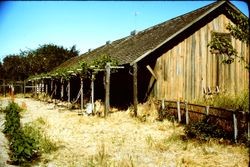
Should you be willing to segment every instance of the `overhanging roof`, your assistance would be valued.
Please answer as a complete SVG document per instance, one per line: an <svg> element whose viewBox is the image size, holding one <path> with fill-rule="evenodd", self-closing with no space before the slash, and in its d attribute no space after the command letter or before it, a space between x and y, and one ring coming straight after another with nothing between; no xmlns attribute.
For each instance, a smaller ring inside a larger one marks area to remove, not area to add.
<svg viewBox="0 0 250 167"><path fill-rule="evenodd" d="M78 66L79 62L83 61L90 62L96 59L100 56L104 55L108 55L117 60L120 65L129 64L131 65L135 63L140 61L148 55L153 52L166 43L172 40L176 36L180 34L191 26L195 23L202 19L219 7L224 4L227 4L235 10L238 10L232 4L226 1L218 1L211 4L188 13L177 17L139 32L135 35L131 35L121 39L112 42L112 43L104 45L89 52L82 54L81 56L75 57L61 64L58 68L65 68L74 66Z"/></svg>

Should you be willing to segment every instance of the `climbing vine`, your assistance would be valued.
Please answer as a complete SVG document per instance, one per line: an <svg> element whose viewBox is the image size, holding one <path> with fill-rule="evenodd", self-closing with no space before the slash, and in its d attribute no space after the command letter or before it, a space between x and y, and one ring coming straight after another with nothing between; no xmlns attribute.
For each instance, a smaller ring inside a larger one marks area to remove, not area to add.
<svg viewBox="0 0 250 167"><path fill-rule="evenodd" d="M227 38L224 36L216 35L216 33L212 33L212 38L208 45L209 48L211 53L216 54L225 55L225 60L224 58L223 63L228 64L230 64L234 62L236 58L240 59L238 60L245 63L245 67L249 70L249 63L244 60L244 57L240 56L237 51L232 45L231 41ZM226 28L229 30L231 36L239 40L248 44L249 44L249 23L248 18L244 16L240 13L233 11L232 10L227 8L227 14L231 16L235 22L237 24L233 25L229 23Z"/></svg>
<svg viewBox="0 0 250 167"><path fill-rule="evenodd" d="M37 78L41 78L40 79L48 77L59 79L68 80L72 77L72 74L77 75L81 75L82 77L89 78L91 77L91 69L92 67L100 69L105 69L106 63L110 62L109 63L114 66L118 65L118 61L114 59L110 56L106 55L102 55L97 59L96 59L89 63L90 62L81 61L76 67L64 68L60 68L51 72L38 75L30 77L29 79L33 80ZM112 72L115 72L114 68L113 70L112 68Z"/></svg>

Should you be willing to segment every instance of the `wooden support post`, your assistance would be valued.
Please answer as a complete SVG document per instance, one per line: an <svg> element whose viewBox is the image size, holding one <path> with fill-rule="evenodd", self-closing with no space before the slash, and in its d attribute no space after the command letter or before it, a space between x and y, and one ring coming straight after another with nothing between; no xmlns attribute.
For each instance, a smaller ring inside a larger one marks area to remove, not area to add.
<svg viewBox="0 0 250 167"><path fill-rule="evenodd" d="M205 109L206 114L208 117L209 113L209 106L206 106Z"/></svg>
<svg viewBox="0 0 250 167"><path fill-rule="evenodd" d="M92 114L95 110L94 103L94 82L95 76L96 75L92 74L91 79L91 98L92 110Z"/></svg>
<svg viewBox="0 0 250 167"><path fill-rule="evenodd" d="M50 90L52 94L53 91L53 79L51 79L51 85Z"/></svg>
<svg viewBox="0 0 250 167"><path fill-rule="evenodd" d="M110 103L110 63L107 63L105 67L106 71L105 80L105 106L104 117L106 117L109 111Z"/></svg>
<svg viewBox="0 0 250 167"><path fill-rule="evenodd" d="M137 113L138 107L137 109L138 101L138 92L137 81L138 83L137 79L137 75L138 71L137 67L137 63L133 64L133 98L134 112L134 116L137 117Z"/></svg>
<svg viewBox="0 0 250 167"><path fill-rule="evenodd" d="M64 81L62 77L60 81L61 83L61 99L63 99L64 95Z"/></svg>
<svg viewBox="0 0 250 167"><path fill-rule="evenodd" d="M178 120L179 124L181 122L181 118L180 105L180 101L177 101L177 108Z"/></svg>
<svg viewBox="0 0 250 167"><path fill-rule="evenodd" d="M24 87L23 92L25 98L26 90L26 81L24 79Z"/></svg>
<svg viewBox="0 0 250 167"><path fill-rule="evenodd" d="M3 80L3 90L5 98L6 96L6 86L5 88L6 84L5 86L5 80Z"/></svg>
<svg viewBox="0 0 250 167"><path fill-rule="evenodd" d="M233 114L233 120L234 134L234 140L236 144L237 142L238 132L237 123L237 119L235 111Z"/></svg>
<svg viewBox="0 0 250 167"><path fill-rule="evenodd" d="M47 96L48 93L48 84L46 82L45 87L45 92Z"/></svg>
<svg viewBox="0 0 250 167"><path fill-rule="evenodd" d="M57 92L57 84L55 82L55 93L54 94L56 98Z"/></svg>
<svg viewBox="0 0 250 167"><path fill-rule="evenodd" d="M189 103L185 102L185 110L186 122L187 126L189 123L189 117L188 108L188 104Z"/></svg>
<svg viewBox="0 0 250 167"><path fill-rule="evenodd" d="M42 78L41 89L41 93L44 93L44 80Z"/></svg>
<svg viewBox="0 0 250 167"><path fill-rule="evenodd" d="M32 81L32 92L34 95L34 81Z"/></svg>
<svg viewBox="0 0 250 167"><path fill-rule="evenodd" d="M68 100L66 101L70 102L70 97L71 99L70 94L70 90L71 92L70 88L71 90L70 80L69 78L68 83L68 87L67 85L68 89L67 95L68 93L67 97L68 95Z"/></svg>
<svg viewBox="0 0 250 167"><path fill-rule="evenodd" d="M81 82L80 85L81 83L81 110L83 110L83 104L84 106L83 101L83 77L80 78Z"/></svg>
<svg viewBox="0 0 250 167"><path fill-rule="evenodd" d="M34 85L35 83L35 97L37 97L37 88L38 90L37 86L37 82L35 81Z"/></svg>
<svg viewBox="0 0 250 167"><path fill-rule="evenodd" d="M57 98L56 100L57 96L56 98L57 94L57 86L56 81L54 86L55 88L54 98L55 96L55 105L57 101L56 102Z"/></svg>

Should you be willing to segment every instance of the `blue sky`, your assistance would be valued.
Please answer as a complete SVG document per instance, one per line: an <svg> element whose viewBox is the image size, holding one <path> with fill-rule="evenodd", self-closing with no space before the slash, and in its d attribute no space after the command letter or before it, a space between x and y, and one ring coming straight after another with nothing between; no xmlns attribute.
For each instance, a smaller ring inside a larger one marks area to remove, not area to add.
<svg viewBox="0 0 250 167"><path fill-rule="evenodd" d="M0 2L0 60L10 54L16 54L20 53L20 50L35 49L41 45L51 43L68 48L74 45L82 53L86 52L89 48L93 49L102 45L108 40L112 41L129 35L131 31L135 29L140 31L157 24L204 6L213 2L214 1L139 1L135 2L131 1L108 1L104 2L98 1L58 1L60 2L53 1L47 2L49 1L7 1L3 2ZM242 1L231 1L235 6L241 10L244 14L248 16L248 7L246 3Z"/></svg>

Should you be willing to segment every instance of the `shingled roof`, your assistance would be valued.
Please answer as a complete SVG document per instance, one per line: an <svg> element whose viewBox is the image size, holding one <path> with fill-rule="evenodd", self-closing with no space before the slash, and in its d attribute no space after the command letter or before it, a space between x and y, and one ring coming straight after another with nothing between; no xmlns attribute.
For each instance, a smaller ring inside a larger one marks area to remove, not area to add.
<svg viewBox="0 0 250 167"><path fill-rule="evenodd" d="M120 65L128 64L132 64L139 61L152 52L172 39L177 35L181 33L188 28L193 24L203 18L210 13L225 3L229 3L226 1L218 1L211 4L188 13L177 17L162 23L149 28L137 33L138 34L128 36L124 38L114 41L112 43L104 45L89 52L82 54L81 56L75 57L67 61L62 64L57 68L66 68L74 66L76 67L81 61L90 62L102 55L108 55L117 60Z"/></svg>

